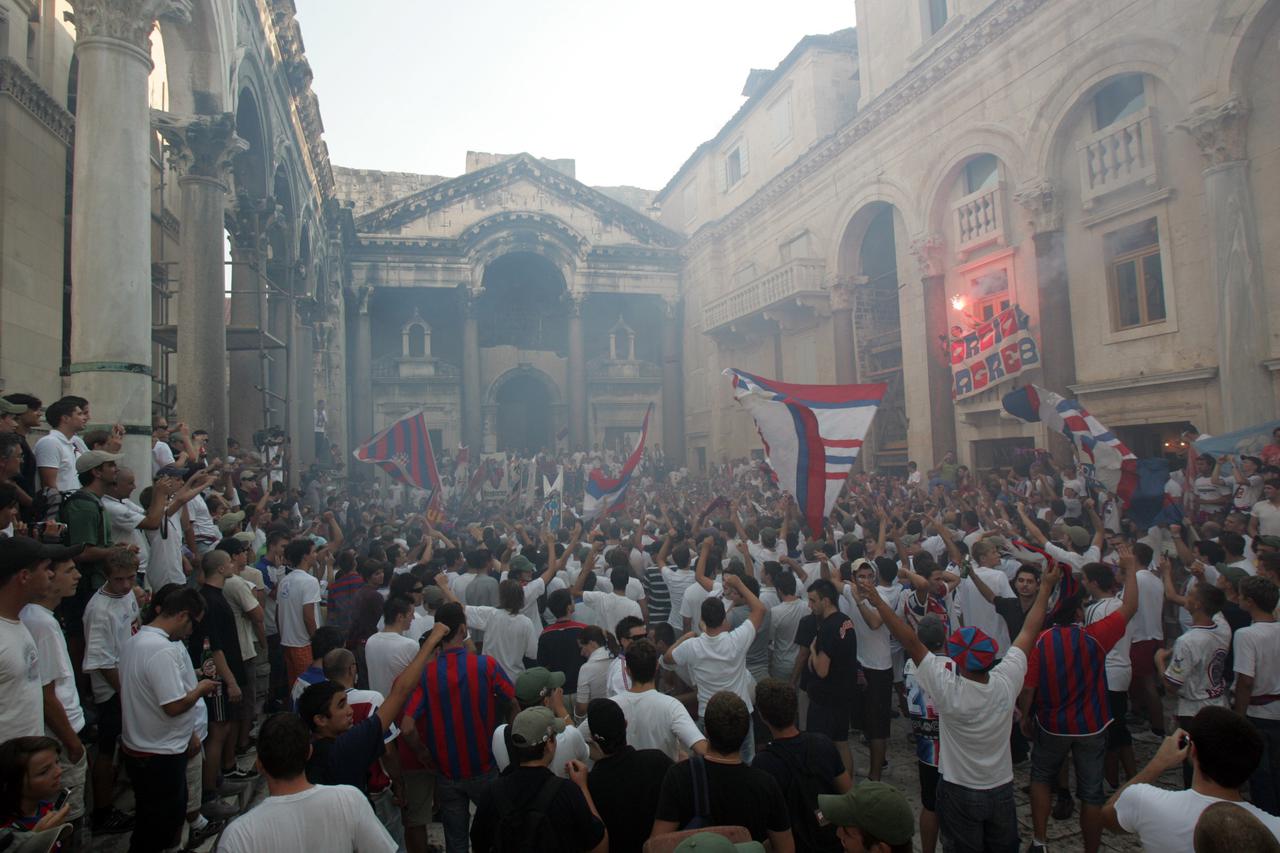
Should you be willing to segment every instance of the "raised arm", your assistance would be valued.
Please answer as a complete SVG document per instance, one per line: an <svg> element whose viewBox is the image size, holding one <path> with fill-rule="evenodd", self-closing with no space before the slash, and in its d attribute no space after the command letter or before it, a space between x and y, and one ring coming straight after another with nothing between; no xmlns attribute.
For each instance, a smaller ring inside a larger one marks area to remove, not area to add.
<svg viewBox="0 0 1280 853"><path fill-rule="evenodd" d="M724 583L727 587L735 590L746 602L750 610L748 618L754 626L756 630L760 630L768 609L737 575L730 574L725 577Z"/></svg>
<svg viewBox="0 0 1280 853"><path fill-rule="evenodd" d="M387 697L375 713L379 717L383 731L388 730L393 722L398 718L408 698L418 685L425 664L450 630L448 626L438 622L433 628L410 663L395 680Z"/></svg>
<svg viewBox="0 0 1280 853"><path fill-rule="evenodd" d="M709 536L703 540L695 570L695 579L698 584L709 593L713 590L713 581L706 575L706 567L714 540Z"/></svg>
<svg viewBox="0 0 1280 853"><path fill-rule="evenodd" d="M875 609L884 624L899 642L908 656L918 665L929 652L917 636L916 631L903 620L883 599L873 584L869 589L863 591L864 597Z"/></svg>

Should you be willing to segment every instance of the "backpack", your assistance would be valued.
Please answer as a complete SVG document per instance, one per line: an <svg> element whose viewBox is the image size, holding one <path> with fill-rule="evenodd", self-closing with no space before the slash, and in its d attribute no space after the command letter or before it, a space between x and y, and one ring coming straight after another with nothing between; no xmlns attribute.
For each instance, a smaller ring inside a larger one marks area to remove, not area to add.
<svg viewBox="0 0 1280 853"><path fill-rule="evenodd" d="M95 507L97 518L97 526L101 540L105 541L107 527L105 517L105 512L100 501L82 490L61 493L56 514L56 520L63 525L63 530L59 544L65 545L69 544L70 517L69 509L72 502L80 501L87 502Z"/></svg>
<svg viewBox="0 0 1280 853"><path fill-rule="evenodd" d="M797 850L816 851L838 851L842 849L834 826L824 826L819 823L817 815L817 799L819 795L831 793L829 782L814 772L815 763L811 755L813 739L807 735L801 735L804 740L804 750L803 761L798 761L783 749L775 749L772 744L763 751L782 762L788 768L789 776L783 792L792 820L792 830Z"/></svg>
<svg viewBox="0 0 1280 853"><path fill-rule="evenodd" d="M563 853L564 848L560 841L559 834L549 817L550 806L564 780L553 775L544 784L527 809L519 810L500 788L494 792L499 818L491 849L500 853L519 853L523 851L544 851L548 853Z"/></svg>
<svg viewBox="0 0 1280 853"><path fill-rule="evenodd" d="M695 753L689 757L694 803L694 816L680 829L685 830L701 829L714 824L711 815L709 792L709 785L707 777L705 758Z"/></svg>

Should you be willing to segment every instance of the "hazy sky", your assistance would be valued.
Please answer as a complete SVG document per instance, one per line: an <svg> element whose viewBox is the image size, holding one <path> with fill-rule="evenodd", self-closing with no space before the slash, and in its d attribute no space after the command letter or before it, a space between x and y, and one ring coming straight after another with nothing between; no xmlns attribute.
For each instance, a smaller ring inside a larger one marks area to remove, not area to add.
<svg viewBox="0 0 1280 853"><path fill-rule="evenodd" d="M591 185L632 185L659 190L700 143L712 137L744 101L740 93L750 67L774 68L804 34L831 32L854 24L854 0L682 0L651 0L629 3L568 0L297 0L298 15L320 102L332 161L338 165L454 176L464 172L466 150L577 159L577 178Z"/></svg>

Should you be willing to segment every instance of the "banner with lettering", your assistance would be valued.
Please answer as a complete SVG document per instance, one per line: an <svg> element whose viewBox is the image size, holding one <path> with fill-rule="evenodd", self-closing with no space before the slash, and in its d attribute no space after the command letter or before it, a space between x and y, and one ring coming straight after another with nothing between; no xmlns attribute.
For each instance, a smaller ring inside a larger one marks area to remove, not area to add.
<svg viewBox="0 0 1280 853"><path fill-rule="evenodd" d="M1041 365L1038 345L1029 328L1029 318L1017 305L1013 305L984 322L962 337L952 337L949 341L951 367L953 374L953 398L963 399L1003 383L1029 369Z"/></svg>

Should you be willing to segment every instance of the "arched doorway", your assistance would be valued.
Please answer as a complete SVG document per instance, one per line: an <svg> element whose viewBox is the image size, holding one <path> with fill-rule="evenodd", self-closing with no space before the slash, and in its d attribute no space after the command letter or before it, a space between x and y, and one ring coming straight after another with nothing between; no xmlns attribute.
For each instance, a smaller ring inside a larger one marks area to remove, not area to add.
<svg viewBox="0 0 1280 853"><path fill-rule="evenodd" d="M496 422L497 451L513 450L527 455L553 447L553 405L555 401L555 388L548 376L536 370L529 369L513 371L497 381L494 398L497 405Z"/></svg>

